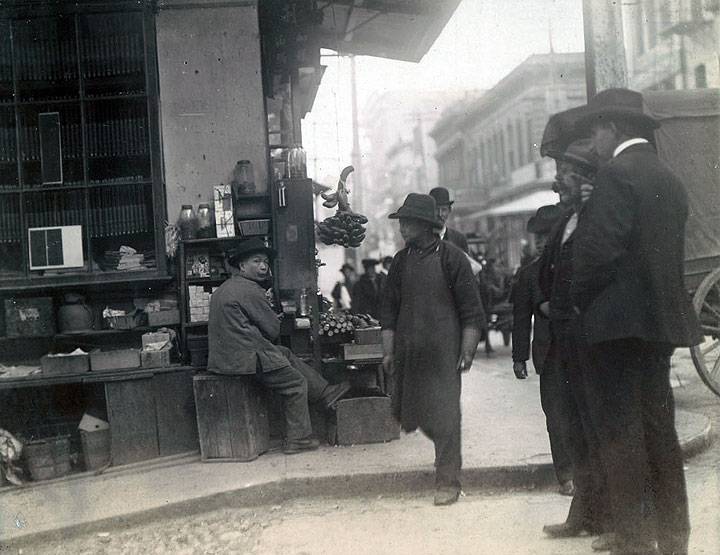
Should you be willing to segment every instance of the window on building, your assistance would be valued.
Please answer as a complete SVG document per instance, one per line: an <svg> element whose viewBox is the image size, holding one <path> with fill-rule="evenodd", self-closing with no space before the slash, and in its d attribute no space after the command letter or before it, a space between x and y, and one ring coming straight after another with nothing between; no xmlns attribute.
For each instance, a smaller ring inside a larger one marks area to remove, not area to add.
<svg viewBox="0 0 720 555"><path fill-rule="evenodd" d="M526 163L525 151L522 134L522 124L520 120L517 120L515 125L516 129L516 136L518 159L518 165L523 167Z"/></svg>
<svg viewBox="0 0 720 555"><path fill-rule="evenodd" d="M505 157L506 150L505 147L505 141L504 134L501 129L497 134L497 139L498 143L497 148L497 152L498 168L500 176L505 176L507 172L506 168Z"/></svg>
<svg viewBox="0 0 720 555"><path fill-rule="evenodd" d="M477 168L478 178L478 185L480 185L485 179L486 166L485 149L485 145L484 141L480 140L479 143L479 150L477 162L478 170Z"/></svg>
<svg viewBox="0 0 720 555"><path fill-rule="evenodd" d="M672 0L660 0L659 5L659 12L658 16L659 22L659 28L661 31L667 29L672 26L673 22L672 9Z"/></svg>
<svg viewBox="0 0 720 555"><path fill-rule="evenodd" d="M528 162L531 162L535 160L533 145L533 132L532 121L529 117L526 122L526 136L527 158Z"/></svg>
<svg viewBox="0 0 720 555"><path fill-rule="evenodd" d="M703 20L703 0L691 0L690 9L691 7L691 16L693 20Z"/></svg>
<svg viewBox="0 0 720 555"><path fill-rule="evenodd" d="M508 122L506 130L507 145L508 161L508 172L512 171L516 168L515 151L515 147L514 130L512 124Z"/></svg>
<svg viewBox="0 0 720 555"><path fill-rule="evenodd" d="M439 172L441 185L450 188L461 188L462 182L463 169L462 164L463 164L462 145L457 145L448 151L439 161Z"/></svg>
<svg viewBox="0 0 720 555"><path fill-rule="evenodd" d="M694 71L695 77L695 87L699 89L702 88L707 88L707 84L706 67L704 64L701 64L696 67Z"/></svg>
<svg viewBox="0 0 720 555"><path fill-rule="evenodd" d="M645 38L645 14L642 5L637 5L637 10L634 23L635 25L635 51L636 55L642 55L645 51L645 46L644 42Z"/></svg>
<svg viewBox="0 0 720 555"><path fill-rule="evenodd" d="M655 47L657 43L658 33L657 22L657 13L655 7L655 0L646 0L644 7L647 30L648 48L651 49Z"/></svg>

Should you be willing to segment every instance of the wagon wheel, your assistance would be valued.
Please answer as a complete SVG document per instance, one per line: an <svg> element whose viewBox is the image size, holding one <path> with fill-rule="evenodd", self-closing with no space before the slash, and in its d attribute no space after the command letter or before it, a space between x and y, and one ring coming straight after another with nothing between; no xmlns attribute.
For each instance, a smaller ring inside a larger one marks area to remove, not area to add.
<svg viewBox="0 0 720 555"><path fill-rule="evenodd" d="M695 294L693 300L694 309L698 315L706 341L700 345L691 348L692 359L701 378L705 383L716 395L720 396L720 267L704 278Z"/></svg>

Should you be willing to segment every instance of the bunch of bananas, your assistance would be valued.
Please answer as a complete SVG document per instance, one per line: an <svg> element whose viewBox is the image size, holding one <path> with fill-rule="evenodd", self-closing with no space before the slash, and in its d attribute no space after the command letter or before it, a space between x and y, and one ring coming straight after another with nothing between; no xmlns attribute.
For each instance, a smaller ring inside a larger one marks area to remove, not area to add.
<svg viewBox="0 0 720 555"><path fill-rule="evenodd" d="M364 224L368 221L366 217L360 214L338 211L335 215L325 219L324 221L317 224L317 234L319 239L326 245L340 245L346 248L351 247L355 248L360 246L365 237L365 229Z"/></svg>
<svg viewBox="0 0 720 555"><path fill-rule="evenodd" d="M369 221L366 217L351 210L348 197L349 192L346 186L347 177L355 169L351 166L347 166L342 170L338 184L337 191L333 193L321 193L324 200L323 205L328 208L338 207L337 213L317 225L317 236L325 245L340 245L346 248L350 247L355 248L359 247L365 237L365 225Z"/></svg>

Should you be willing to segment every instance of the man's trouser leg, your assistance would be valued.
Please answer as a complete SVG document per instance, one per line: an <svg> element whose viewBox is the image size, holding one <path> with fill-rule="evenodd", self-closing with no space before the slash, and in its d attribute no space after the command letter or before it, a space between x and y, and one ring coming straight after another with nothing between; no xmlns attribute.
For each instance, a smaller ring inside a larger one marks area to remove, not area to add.
<svg viewBox="0 0 720 555"><path fill-rule="evenodd" d="M646 519L648 501L645 486L649 481L655 492L654 499L660 548L663 553L685 553L689 534L689 520L682 457L674 425L674 404L669 381L669 349L634 339L624 339L591 346L590 354L598 370L589 384L595 394L590 396L591 414L596 423L602 450L601 454L606 468L612 512L621 547L626 553L642 549L653 542L653 531Z"/></svg>
<svg viewBox="0 0 720 555"><path fill-rule="evenodd" d="M307 384L307 398L310 403L314 403L320 400L325 389L328 385L327 381L319 372L296 356L291 350L283 346L279 348L290 363L291 367L298 371L305 379Z"/></svg>
<svg viewBox="0 0 720 555"><path fill-rule="evenodd" d="M435 449L435 462L436 472L435 480L437 488L453 488L459 490L461 486L460 481L460 476L462 463L461 448L461 430L459 414L457 424L446 430L428 429L423 428L423 432L433 441Z"/></svg>
<svg viewBox="0 0 720 555"><path fill-rule="evenodd" d="M258 370L255 377L261 384L269 389L274 393L281 396L286 426L286 439L291 440L303 439L310 436L312 432L308 405L307 386L305 379L298 371L291 367L286 367L265 372Z"/></svg>
<svg viewBox="0 0 720 555"><path fill-rule="evenodd" d="M549 357L549 361L544 367L539 377L541 405L546 418L546 426L549 438L554 468L558 482L562 484L573 478L572 460L570 454L569 438L570 428L568 421L569 404L571 395L568 380L560 365Z"/></svg>

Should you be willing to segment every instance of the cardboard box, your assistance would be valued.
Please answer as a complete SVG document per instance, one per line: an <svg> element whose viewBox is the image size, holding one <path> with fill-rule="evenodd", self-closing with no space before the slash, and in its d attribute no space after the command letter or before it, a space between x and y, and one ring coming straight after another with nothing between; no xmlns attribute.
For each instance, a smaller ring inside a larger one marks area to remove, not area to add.
<svg viewBox="0 0 720 555"><path fill-rule="evenodd" d="M355 329L355 343L360 345L375 344L381 344L382 340L381 327L371 327L365 328Z"/></svg>
<svg viewBox="0 0 720 555"><path fill-rule="evenodd" d="M162 310L158 312L151 312L147 313L149 326L160 326L175 325L180 323L180 315L179 310L175 309L176 310Z"/></svg>
<svg viewBox="0 0 720 555"><path fill-rule="evenodd" d="M331 427L329 441L338 445L349 445L382 442L398 439L400 434L400 428L399 424L392 415L390 396L369 396L341 400L337 403L335 427Z"/></svg>
<svg viewBox="0 0 720 555"><path fill-rule="evenodd" d="M356 344L346 344L342 345L343 349L343 358L346 360L361 360L382 359L383 353L382 344Z"/></svg>
<svg viewBox="0 0 720 555"><path fill-rule="evenodd" d="M34 298L20 298L6 299L4 303L6 332L7 337L47 337L55 335L55 318L52 298L46 297L36 297Z"/></svg>
<svg viewBox="0 0 720 555"><path fill-rule="evenodd" d="M135 349L119 349L121 350L103 351L94 351L90 353L90 362L91 370L95 372L123 369L131 369L140 367L141 364L140 359L139 350Z"/></svg>
<svg viewBox="0 0 720 555"><path fill-rule="evenodd" d="M170 356L171 348L166 348L158 351L141 350L140 353L141 366L144 368L161 368L170 366Z"/></svg>
<svg viewBox="0 0 720 555"><path fill-rule="evenodd" d="M86 354L75 354L77 355L57 356L45 355L40 359L43 376L54 376L88 372L89 370L89 356Z"/></svg>
<svg viewBox="0 0 720 555"><path fill-rule="evenodd" d="M143 349L149 344L153 343L168 342L170 339L170 334L165 332L152 332L143 334L141 339Z"/></svg>

